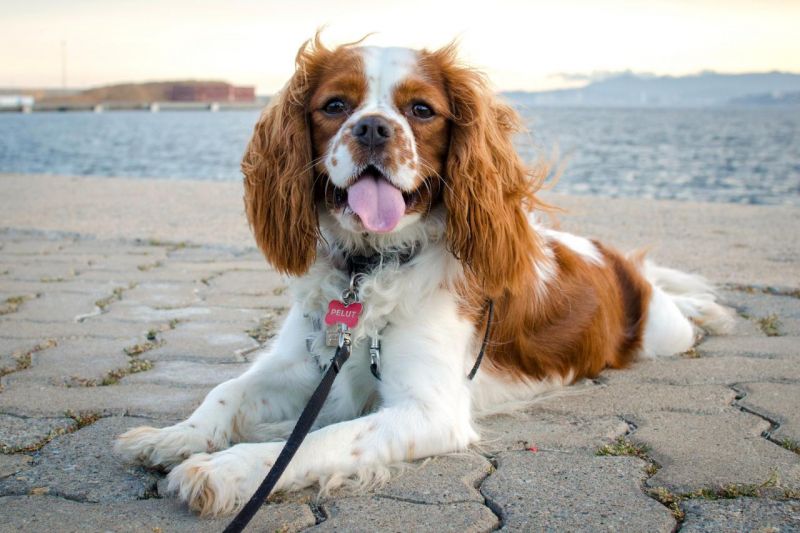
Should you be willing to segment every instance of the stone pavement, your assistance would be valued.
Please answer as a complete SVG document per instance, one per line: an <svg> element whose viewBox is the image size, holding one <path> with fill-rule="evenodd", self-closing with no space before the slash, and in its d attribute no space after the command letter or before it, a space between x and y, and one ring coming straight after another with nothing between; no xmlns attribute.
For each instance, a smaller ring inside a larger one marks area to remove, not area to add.
<svg viewBox="0 0 800 533"><path fill-rule="evenodd" d="M640 362L626 371L607 371L598 379L536 402L515 415L494 416L481 421L485 441L471 452L422 461L407 468L385 486L364 494L340 492L321 499L312 491L278 496L258 513L253 531L345 530L364 531L614 530L619 531L786 531L800 528L800 262L798 209L749 207L551 196L578 214L561 217L566 229L601 237L624 247L658 244L654 257L671 266L698 271L723 284L722 298L739 311L738 327L732 336L706 338L695 350L680 357ZM122 463L110 451L114 436L138 424L166 425L187 416L214 384L243 372L254 352L274 335L288 304L284 284L251 245L241 213L239 184L30 177L33 194L22 186L27 177L0 176L0 441L0 531L220 531L228 519L199 520L164 492L163 474Z"/></svg>

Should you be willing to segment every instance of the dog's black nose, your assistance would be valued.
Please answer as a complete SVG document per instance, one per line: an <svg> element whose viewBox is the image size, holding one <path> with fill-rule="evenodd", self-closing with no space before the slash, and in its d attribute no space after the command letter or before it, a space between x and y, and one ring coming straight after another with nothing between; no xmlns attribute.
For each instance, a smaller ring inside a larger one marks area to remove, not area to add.
<svg viewBox="0 0 800 533"><path fill-rule="evenodd" d="M389 122L381 116L375 115L371 115L362 118L353 126L352 132L356 139L362 144L370 148L380 146L386 143L392 136L392 128Z"/></svg>

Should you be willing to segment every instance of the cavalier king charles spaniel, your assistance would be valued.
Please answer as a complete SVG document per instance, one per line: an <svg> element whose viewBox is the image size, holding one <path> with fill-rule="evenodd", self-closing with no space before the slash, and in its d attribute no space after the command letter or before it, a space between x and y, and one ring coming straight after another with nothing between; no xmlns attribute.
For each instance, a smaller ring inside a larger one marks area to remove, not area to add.
<svg viewBox="0 0 800 533"><path fill-rule="evenodd" d="M730 311L716 303L710 286L698 277L656 266L639 256L627 257L601 243L549 228L533 213L543 170L528 170L511 143L521 123L514 109L496 99L482 74L457 62L454 45L434 51L345 45L329 50L316 37L299 49L294 76L260 116L242 162L246 213L259 247L274 268L290 277L293 304L276 340L242 376L216 386L186 421L165 428L137 427L120 436L116 448L125 458L169 470L169 488L204 516L230 513L245 504L273 463L334 352L324 318L330 304L351 288L364 309L352 330L352 357L342 368L314 428L279 481L276 490L292 490L315 484L330 488L350 478L365 482L385 480L392 464L466 449L480 440L475 416L599 374L605 368L624 368L641 356L675 355L693 347L697 326L720 332L731 323ZM488 330L485 358L473 380L469 377Z"/></svg>

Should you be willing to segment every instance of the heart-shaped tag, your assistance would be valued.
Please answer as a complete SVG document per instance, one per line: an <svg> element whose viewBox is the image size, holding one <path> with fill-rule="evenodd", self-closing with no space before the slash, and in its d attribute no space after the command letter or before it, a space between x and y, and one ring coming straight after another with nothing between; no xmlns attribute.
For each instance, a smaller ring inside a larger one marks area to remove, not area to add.
<svg viewBox="0 0 800 533"><path fill-rule="evenodd" d="M350 328L354 327L358 324L358 320L363 308L362 303L354 302L349 305L337 300L330 301L327 313L325 317L325 323L328 325L343 324Z"/></svg>

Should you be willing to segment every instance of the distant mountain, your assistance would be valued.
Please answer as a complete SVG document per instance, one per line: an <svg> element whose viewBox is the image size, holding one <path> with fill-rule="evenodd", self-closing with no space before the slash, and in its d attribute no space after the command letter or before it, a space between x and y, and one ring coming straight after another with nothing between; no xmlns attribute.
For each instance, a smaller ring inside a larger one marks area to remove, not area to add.
<svg viewBox="0 0 800 533"><path fill-rule="evenodd" d="M593 82L583 88L535 92L506 92L505 96L515 102L526 105L608 107L694 107L736 105L798 105L796 93L800 93L800 74L777 72L745 74L723 74L711 72L705 72L700 74L680 77L643 75L626 73Z"/></svg>

